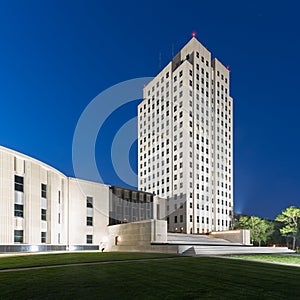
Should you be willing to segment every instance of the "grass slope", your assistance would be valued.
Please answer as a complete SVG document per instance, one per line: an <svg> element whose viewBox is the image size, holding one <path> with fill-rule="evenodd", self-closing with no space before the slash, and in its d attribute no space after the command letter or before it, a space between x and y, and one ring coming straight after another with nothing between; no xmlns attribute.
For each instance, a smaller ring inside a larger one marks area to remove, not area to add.
<svg viewBox="0 0 300 300"><path fill-rule="evenodd" d="M22 268L27 267L42 266L59 265L66 264L79 263L94 262L109 261L120 260L141 259L154 258L173 257L176 255L168 254L137 253L105 252L80 252L76 253L68 253L46 254L42 254L20 255L8 257L0 257L0 269Z"/></svg>
<svg viewBox="0 0 300 300"><path fill-rule="evenodd" d="M52 269L22 271L6 273L0 273L0 299L129 299L295 299L300 293L300 269L296 267L291 267L238 260L233 260L218 258L199 257L197 258L179 258L174 260L148 261L140 261L99 265L64 267Z"/></svg>
<svg viewBox="0 0 300 300"><path fill-rule="evenodd" d="M251 255L234 255L233 257L249 259L256 260L274 262L286 263L291 264L300 264L300 256L289 255L281 254L255 254Z"/></svg>

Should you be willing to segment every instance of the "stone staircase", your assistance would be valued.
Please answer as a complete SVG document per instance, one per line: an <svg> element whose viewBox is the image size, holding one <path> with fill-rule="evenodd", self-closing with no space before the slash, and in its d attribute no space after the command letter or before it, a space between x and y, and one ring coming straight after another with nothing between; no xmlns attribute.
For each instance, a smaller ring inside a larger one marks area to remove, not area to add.
<svg viewBox="0 0 300 300"><path fill-rule="evenodd" d="M232 243L226 240L218 238L214 238L206 235L198 235L180 234L168 233L168 245L178 245L178 253L185 256L210 255L208 256L222 255L245 254L266 254L293 253L295 252L285 247L256 247L242 244L238 243Z"/></svg>
<svg viewBox="0 0 300 300"><path fill-rule="evenodd" d="M230 244L234 244L236 243L231 243L228 241L224 239L217 238L213 238L207 235L197 235L172 233L168 233L167 237L169 245L170 244L178 244L182 245L184 244L188 245L209 244L218 244L216 245L222 244L226 244L224 245ZM239 245L241 244L236 244Z"/></svg>
<svg viewBox="0 0 300 300"><path fill-rule="evenodd" d="M241 246L192 246L187 249L182 249L183 251L179 253L185 256L210 255L216 256L214 255L232 255L237 254L235 255L250 254L283 254L293 253L295 252L285 247L261 247Z"/></svg>

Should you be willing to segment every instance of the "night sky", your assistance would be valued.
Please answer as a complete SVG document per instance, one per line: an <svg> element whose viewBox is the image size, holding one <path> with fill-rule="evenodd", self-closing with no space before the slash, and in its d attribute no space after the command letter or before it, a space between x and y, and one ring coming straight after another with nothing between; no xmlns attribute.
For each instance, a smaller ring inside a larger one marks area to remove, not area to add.
<svg viewBox="0 0 300 300"><path fill-rule="evenodd" d="M299 121L300 101L299 97L300 43L299 4L295 1L155 1L50 1L0 1L0 97L1 101L0 118L0 144L31 156L51 165L69 176L74 176L72 162L72 140L77 121L85 108L99 93L115 84L133 78L155 76L189 40L193 31L197 32L197 38L225 65L229 65L231 72L231 95L234 99L234 140L235 212L273 218L289 205L300 206L300 144ZM135 106L129 105L110 116L111 126L104 127L101 134L108 139L120 124L136 114ZM101 164L104 183L124 185L112 170L109 163L105 164L110 147L97 147L97 163ZM136 143L130 151L131 164L136 170Z"/></svg>

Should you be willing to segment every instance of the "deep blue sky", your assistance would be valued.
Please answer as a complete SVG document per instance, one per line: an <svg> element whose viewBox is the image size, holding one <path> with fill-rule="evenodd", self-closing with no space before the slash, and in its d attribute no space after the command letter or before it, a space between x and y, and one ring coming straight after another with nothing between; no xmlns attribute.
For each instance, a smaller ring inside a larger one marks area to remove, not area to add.
<svg viewBox="0 0 300 300"><path fill-rule="evenodd" d="M231 94L234 98L235 134L235 211L272 218L290 204L300 206L300 169L299 156L300 152L299 113L300 27L298 14L300 6L296 1L149 1L48 1L0 1L0 97L1 101L0 120L0 144L37 158L72 176L72 139L77 120L88 103L100 92L116 83L136 77L153 76L159 71L159 67L167 64L172 56L172 47L176 53L190 38L192 30L197 32L197 37L214 55L231 68ZM106 181L111 184L120 184L108 167L105 171Z"/></svg>

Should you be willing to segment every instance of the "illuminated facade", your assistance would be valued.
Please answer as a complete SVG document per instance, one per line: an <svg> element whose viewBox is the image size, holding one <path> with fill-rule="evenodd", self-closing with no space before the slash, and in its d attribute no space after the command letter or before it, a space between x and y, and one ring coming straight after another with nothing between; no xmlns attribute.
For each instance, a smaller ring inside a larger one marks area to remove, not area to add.
<svg viewBox="0 0 300 300"><path fill-rule="evenodd" d="M173 59L144 89L144 98L138 108L138 190L154 193L158 196L166 199L166 218L168 222L168 230L172 232L197 233L204 233L231 229L233 210L233 100L230 96L229 70L215 58L212 60L211 54L194 36Z"/></svg>
<svg viewBox="0 0 300 300"><path fill-rule="evenodd" d="M109 225L120 224L135 221L140 221L153 218L153 194L122 188L68 177L57 170L37 160L7 148L0 147L0 252L13 251L32 251L86 249L98 249L100 245L105 248L109 248Z"/></svg>

